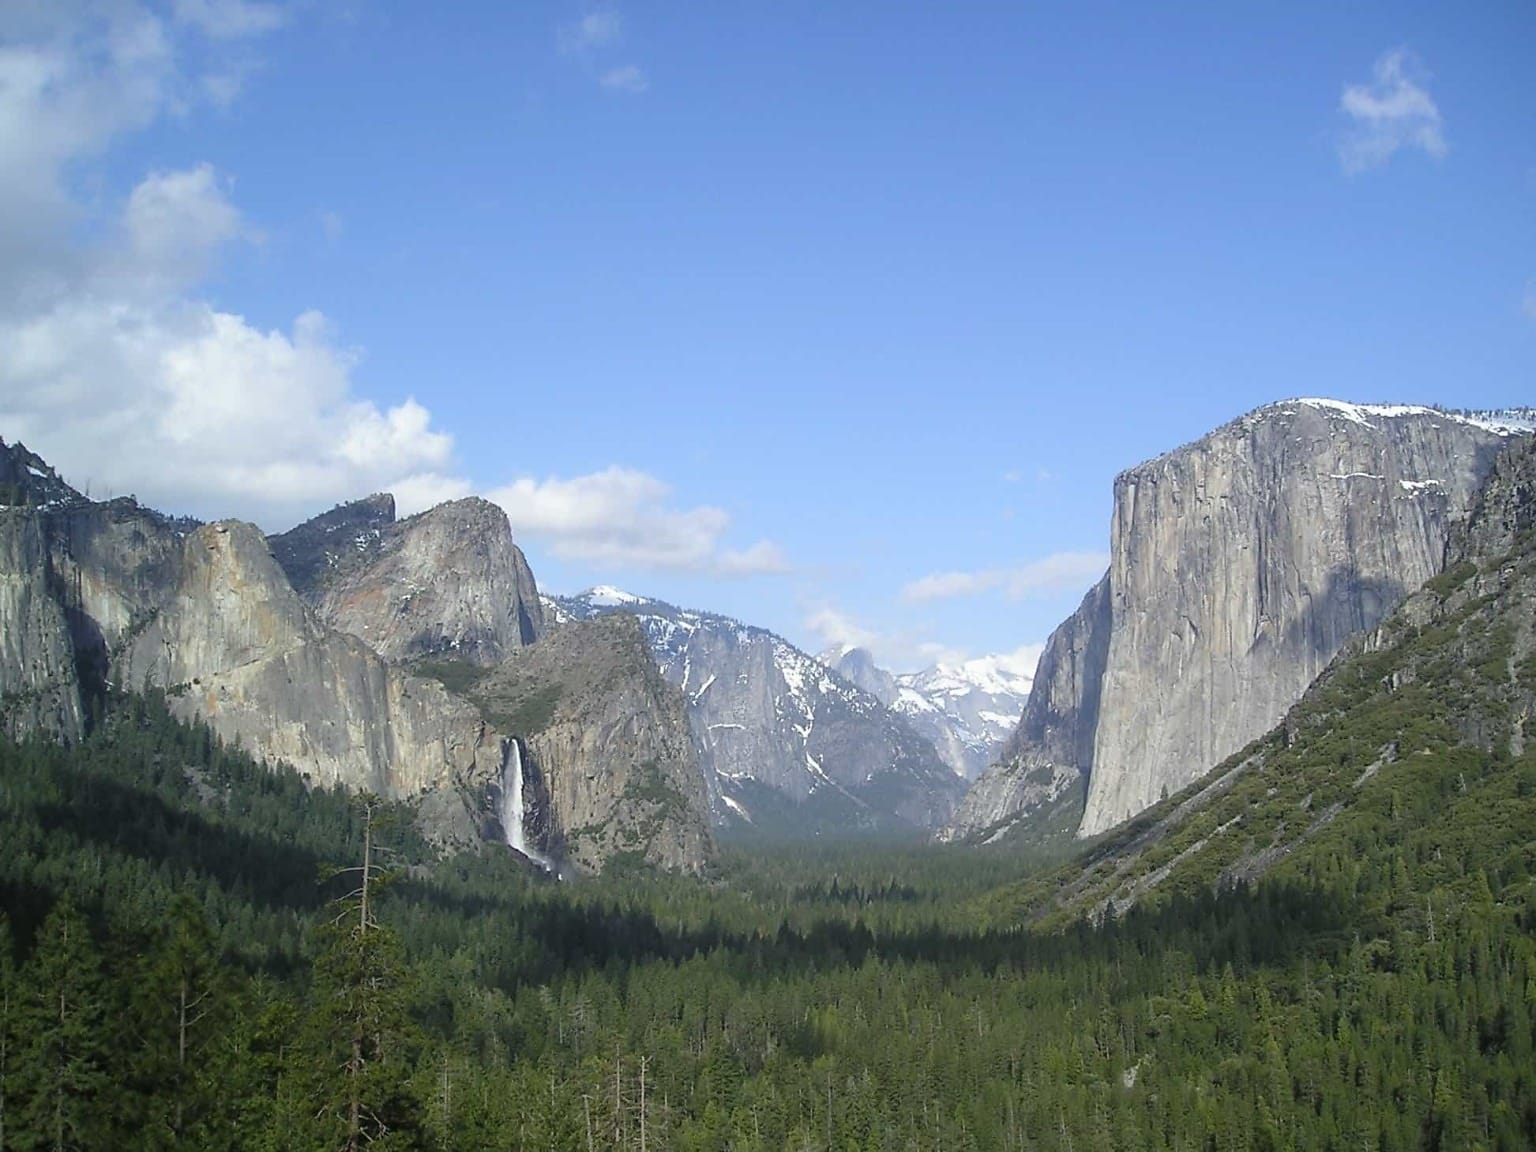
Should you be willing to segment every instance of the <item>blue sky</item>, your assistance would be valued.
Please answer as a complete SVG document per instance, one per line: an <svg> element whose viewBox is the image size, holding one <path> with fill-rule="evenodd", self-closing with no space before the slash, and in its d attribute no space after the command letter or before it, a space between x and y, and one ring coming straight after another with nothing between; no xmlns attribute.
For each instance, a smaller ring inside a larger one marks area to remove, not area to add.
<svg viewBox="0 0 1536 1152"><path fill-rule="evenodd" d="M1103 570L1113 474L1263 403L1296 395L1486 406L1532 401L1536 316L1536 12L1529 3L1433 5L614 4L20 0L0 12L0 348L0 436L28 441L79 482L205 516L245 515L274 530L346 498L389 486L409 509L472 492L502 501L544 587L563 592L601 581L761 622L813 650L835 639L864 639L896 667L1040 642Z"/></svg>

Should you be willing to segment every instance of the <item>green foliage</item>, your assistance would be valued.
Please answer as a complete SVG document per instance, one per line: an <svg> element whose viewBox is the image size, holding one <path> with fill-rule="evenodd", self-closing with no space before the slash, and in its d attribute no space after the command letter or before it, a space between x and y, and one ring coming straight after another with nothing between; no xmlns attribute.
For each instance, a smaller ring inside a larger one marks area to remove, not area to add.
<svg viewBox="0 0 1536 1152"><path fill-rule="evenodd" d="M1448 569L1430 580L1425 587L1442 597L1447 596L1478 574L1477 564L1468 561L1464 561Z"/></svg>
<svg viewBox="0 0 1536 1152"><path fill-rule="evenodd" d="M690 1149L1529 1147L1536 1138L1536 757L1494 758L1457 745L1424 697L1429 719L1392 718L1401 753L1361 787L1355 816L1326 824L1273 877L1255 886L1187 885L1104 923L1025 931L1006 914L1006 894L1039 880L1039 861L1010 852L879 842L734 845L708 883L629 870L577 885L543 882L503 851L435 861L407 827L375 828L401 878L379 895L372 930L341 893L356 881L317 877L363 860L366 826L354 803L220 746L206 729L175 724L156 700L123 701L79 748L0 742L0 896L16 930L14 971L0 931L0 1130L6 1148L51 1147L59 1109L81 1148L343 1149L353 1098L375 1148L639 1148ZM1258 772L1256 799L1319 815L1342 793L1301 779L1314 798L1266 796L1280 777ZM1375 755L1382 735L1370 724L1319 755ZM14 988L26 1026L6 1031L5 989ZM43 1009L61 987L71 1008L58 1024Z"/></svg>
<svg viewBox="0 0 1536 1152"><path fill-rule="evenodd" d="M482 706L488 721L500 730L522 736L530 736L538 733L549 725L563 693L562 687L558 684L528 685L525 690L517 694L503 694Z"/></svg>
<svg viewBox="0 0 1536 1152"><path fill-rule="evenodd" d="M413 664L410 669L413 674L439 682L448 691L457 695L467 695L485 676L487 669L466 661L452 660L425 660Z"/></svg>

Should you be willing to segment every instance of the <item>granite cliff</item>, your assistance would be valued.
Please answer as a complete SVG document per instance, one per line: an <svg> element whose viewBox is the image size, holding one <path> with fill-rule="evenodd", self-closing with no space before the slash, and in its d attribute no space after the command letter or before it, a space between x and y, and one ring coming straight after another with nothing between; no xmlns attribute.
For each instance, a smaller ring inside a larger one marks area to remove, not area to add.
<svg viewBox="0 0 1536 1152"><path fill-rule="evenodd" d="M997 761L970 786L951 821L938 833L942 841L970 838L992 839L1015 832L1021 823L1038 832L1058 828L1069 819L1074 831L1092 758L1110 630L1109 579L1107 575L1092 588L1072 616L1052 633L1038 662L1031 691L1018 725L999 753Z"/></svg>
<svg viewBox="0 0 1536 1152"><path fill-rule="evenodd" d="M1374 627L1414 589L1441 570L1451 526L1468 512L1502 445L1520 430L1519 423L1406 406L1362 406L1324 400L1295 400L1260 408L1195 442L1122 473L1115 482L1110 568L1103 583L1047 645L1024 720L1006 757L979 780L945 835L973 838L991 827L1022 819L1042 794L1025 783L1088 776L1079 836L1098 834L1175 792L1275 724L1353 634ZM1063 676L1062 652L1080 649L1085 654L1079 672Z"/></svg>
<svg viewBox="0 0 1536 1152"><path fill-rule="evenodd" d="M1435 876L1441 896L1451 908L1476 896L1479 869L1467 864L1466 834L1507 845L1506 875L1521 877L1530 841L1518 831L1532 794L1531 730L1536 720L1536 440L1521 437L1503 450L1465 521L1452 526L1445 569L1411 594L1386 619L1352 637L1277 725L1182 791L1109 834L1068 871L1036 913L1099 916L1177 892L1184 895L1276 874L1311 883L1386 839ZM1391 910L1394 921L1428 912L1420 906Z"/></svg>
<svg viewBox="0 0 1536 1152"><path fill-rule="evenodd" d="M208 525L166 517L127 498L97 504L80 495L28 450L0 442L0 730L13 737L40 730L65 741L80 738L110 690L163 689L175 713L206 719L216 733L267 759L287 761L318 785L340 785L418 801L426 829L447 847L510 839L497 807L513 736L526 739L553 790L530 783L535 817L558 831L561 846L585 869L625 853L668 868L698 869L708 857L710 841L687 830L704 819L703 783L686 738L676 747L677 703L655 689L659 679L649 662L608 658L613 639L578 631L502 675L525 686L542 675L563 701L547 734L507 726L520 716L462 696L464 686L507 657L520 657L545 626L536 587L500 510L482 501L458 501L397 523L389 496L343 507L270 541L253 525L231 520ZM613 772L625 760L662 765L685 810L668 822L635 815L643 771Z"/></svg>
<svg viewBox="0 0 1536 1152"><path fill-rule="evenodd" d="M593 870L622 860L680 871L698 871L713 854L704 778L700 771L682 693L663 678L652 659L643 631L635 617L620 613L554 627L537 645L520 650L493 670L467 673L462 691L496 727L520 740L522 784L536 850Z"/></svg>
<svg viewBox="0 0 1536 1152"><path fill-rule="evenodd" d="M439 655L484 666L495 665L515 650L535 642L544 627L543 609L534 577L521 550L515 545L505 511L478 497L452 501L396 522L392 496L377 495L336 509L270 539L272 550L297 590L328 624L363 640L387 659L399 661Z"/></svg>

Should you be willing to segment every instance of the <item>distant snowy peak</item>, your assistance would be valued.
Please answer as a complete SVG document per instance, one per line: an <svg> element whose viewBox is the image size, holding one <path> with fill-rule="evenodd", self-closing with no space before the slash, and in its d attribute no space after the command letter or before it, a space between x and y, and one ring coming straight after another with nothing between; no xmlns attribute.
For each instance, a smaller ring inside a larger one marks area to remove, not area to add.
<svg viewBox="0 0 1536 1152"><path fill-rule="evenodd" d="M632 594L612 586L598 585L578 594L575 599L583 599L593 606L612 607L635 605L647 602L647 598Z"/></svg>
<svg viewBox="0 0 1536 1152"><path fill-rule="evenodd" d="M1040 649L1031 647L1012 653L990 655L954 664L938 664L919 672L895 675L879 667L866 649L841 647L823 653L821 660L844 678L877 696L931 740L955 775L971 780L986 767L1016 726L1028 697Z"/></svg>
<svg viewBox="0 0 1536 1152"><path fill-rule="evenodd" d="M1027 697L1041 649L1036 645L1017 652L984 656L957 664L940 663L921 672L897 676L898 683L929 696L957 696L979 691L990 695Z"/></svg>
<svg viewBox="0 0 1536 1152"><path fill-rule="evenodd" d="M757 819L746 792L763 787L796 805L813 798L848 811L856 821L928 827L945 820L960 791L944 760L914 726L879 698L777 635L726 616L600 587L569 597L555 597L557 612L576 620L620 611L637 615L662 675L683 692L717 818Z"/></svg>

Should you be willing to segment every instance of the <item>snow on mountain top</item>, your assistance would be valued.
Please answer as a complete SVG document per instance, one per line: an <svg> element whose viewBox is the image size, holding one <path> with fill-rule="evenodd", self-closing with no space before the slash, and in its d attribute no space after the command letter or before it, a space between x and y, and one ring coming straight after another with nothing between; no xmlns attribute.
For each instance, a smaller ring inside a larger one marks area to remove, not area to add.
<svg viewBox="0 0 1536 1152"><path fill-rule="evenodd" d="M643 603L646 598L634 595L612 586L597 585L579 594L578 598L584 599L595 606L614 607L621 605Z"/></svg>
<svg viewBox="0 0 1536 1152"><path fill-rule="evenodd" d="M1027 645L1013 652L988 655L956 664L941 663L921 672L898 677L899 683L915 687L928 694L956 695L975 690L994 695L1028 696L1042 645Z"/></svg>
<svg viewBox="0 0 1536 1152"><path fill-rule="evenodd" d="M1451 411L1417 405L1362 405L1325 398L1300 398L1291 402L1334 413L1345 419L1368 428L1374 428L1373 419L1412 416L1437 416L1477 426L1505 435L1536 430L1536 413L1529 409L1514 409L1484 412L1467 412Z"/></svg>

